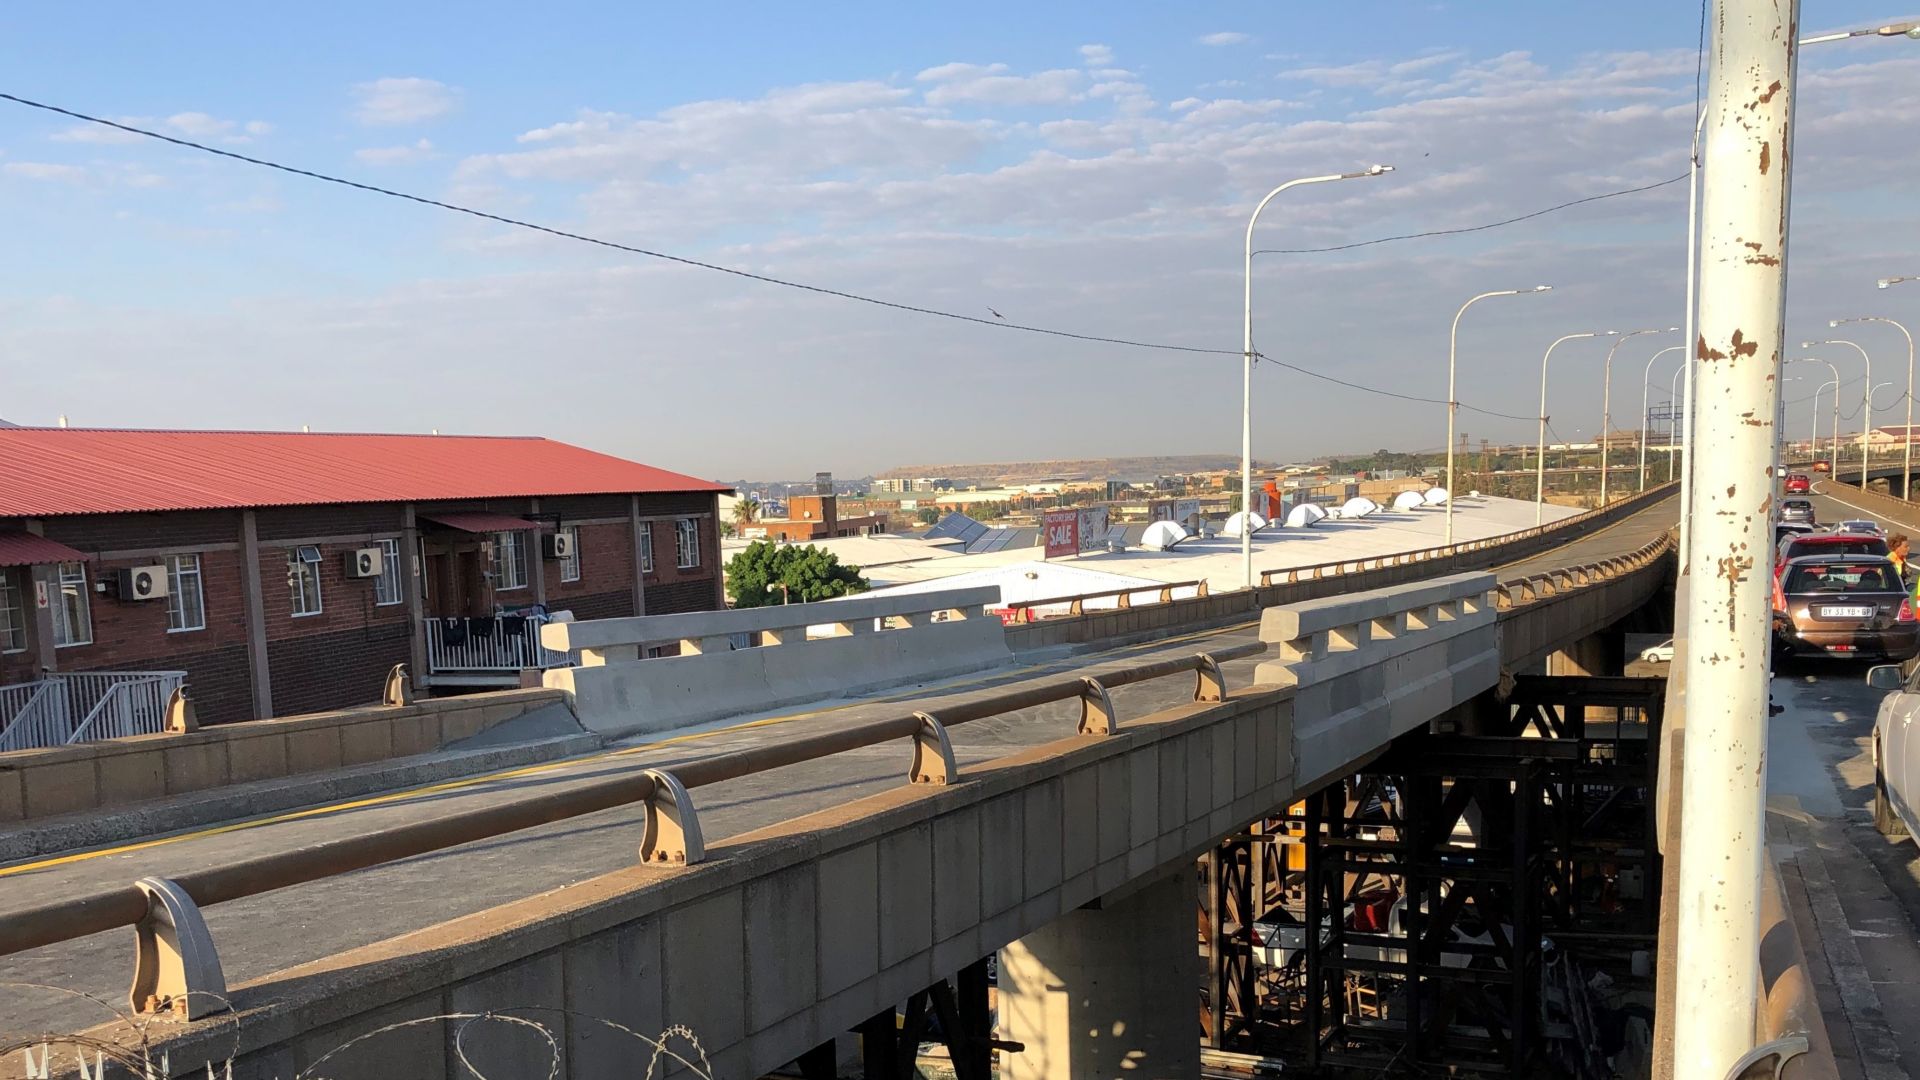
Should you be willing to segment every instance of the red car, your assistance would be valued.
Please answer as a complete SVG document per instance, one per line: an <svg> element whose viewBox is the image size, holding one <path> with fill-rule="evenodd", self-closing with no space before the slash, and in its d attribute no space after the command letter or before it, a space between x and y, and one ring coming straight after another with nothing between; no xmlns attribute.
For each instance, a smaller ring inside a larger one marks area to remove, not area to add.
<svg viewBox="0 0 1920 1080"><path fill-rule="evenodd" d="M1806 474L1789 474L1785 482L1785 494L1811 494L1811 480Z"/></svg>

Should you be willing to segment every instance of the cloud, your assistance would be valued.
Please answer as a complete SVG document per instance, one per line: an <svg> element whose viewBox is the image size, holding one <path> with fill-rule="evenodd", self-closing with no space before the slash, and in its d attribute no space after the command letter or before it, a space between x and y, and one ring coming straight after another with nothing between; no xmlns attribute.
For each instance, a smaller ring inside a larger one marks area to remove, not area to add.
<svg viewBox="0 0 1920 1080"><path fill-rule="evenodd" d="M103 145L132 143L144 140L143 136L98 124L83 123L63 129L49 136L52 141L59 142ZM137 126L151 125L151 120L139 117L122 116L112 118L121 123Z"/></svg>
<svg viewBox="0 0 1920 1080"><path fill-rule="evenodd" d="M1027 75L1010 75L1005 64L982 65L956 64L944 65L921 72L917 79L937 83L923 95L929 105L941 106L962 103L1010 106L1030 106L1068 103L1078 99L1085 75L1077 69L1054 69Z"/></svg>
<svg viewBox="0 0 1920 1080"><path fill-rule="evenodd" d="M255 120L243 122L218 118L203 112L189 110L158 119L148 117L124 116L112 118L117 122L135 127L165 130L196 141L241 144L271 133L274 126L266 121ZM82 123L59 131L48 137L56 142L102 145L128 144L143 141L144 136L98 124Z"/></svg>
<svg viewBox="0 0 1920 1080"><path fill-rule="evenodd" d="M355 158L363 163L376 166L383 166L418 163L436 156L433 143L424 137L409 145L362 148L354 152Z"/></svg>
<svg viewBox="0 0 1920 1080"><path fill-rule="evenodd" d="M1080 46L1078 50L1086 66L1096 68L1111 67L1114 61L1114 53L1108 45L1095 43Z"/></svg>
<svg viewBox="0 0 1920 1080"><path fill-rule="evenodd" d="M1250 35L1241 32L1223 31L1203 35L1196 39L1197 44L1212 47L1222 47L1247 43L1252 40Z"/></svg>
<svg viewBox="0 0 1920 1080"><path fill-rule="evenodd" d="M435 119L452 111L458 103L459 92L438 81L420 77L385 77L353 85L351 90L356 103L355 118L362 124L370 126L395 126L416 124Z"/></svg>
<svg viewBox="0 0 1920 1080"><path fill-rule="evenodd" d="M85 167L66 164L22 161L0 164L0 173L31 180L64 183L79 183L88 180L91 174Z"/></svg>

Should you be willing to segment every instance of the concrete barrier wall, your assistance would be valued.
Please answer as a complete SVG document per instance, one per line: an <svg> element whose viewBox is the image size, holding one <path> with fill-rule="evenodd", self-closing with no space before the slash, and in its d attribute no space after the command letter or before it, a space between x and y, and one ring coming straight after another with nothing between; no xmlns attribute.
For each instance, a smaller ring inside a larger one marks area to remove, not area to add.
<svg viewBox="0 0 1920 1080"><path fill-rule="evenodd" d="M549 648L579 651L582 666L546 671L544 685L572 693L577 714L588 729L608 736L665 730L802 703L998 667L1013 662L1000 621L983 610L999 601L999 589L992 587L749 609L593 621L543 626L543 641ZM643 658L646 645L677 641L684 651L680 656ZM734 649L728 642L745 634L758 634L763 645Z"/></svg>
<svg viewBox="0 0 1920 1080"><path fill-rule="evenodd" d="M432 700L397 707L375 706L217 726L186 733L164 733L58 747L0 753L0 823L18 822L120 806L141 801L423 754L454 744L543 707L566 708L565 696L555 691L534 688Z"/></svg>
<svg viewBox="0 0 1920 1080"><path fill-rule="evenodd" d="M967 769L949 786L909 785L709 846L706 862L672 869L640 865L234 987L235 1015L147 1029L156 1058L164 1051L183 1076L191 1063L223 1060L238 1039L237 1077L293 1077L342 1044L385 1025L426 1021L385 1032L330 1058L320 1072L340 1079L460 1076L451 1021L429 1018L494 1009L540 1022L557 1038L561 1077L596 1080L647 1073L647 1047L591 1019L614 1020L650 1038L675 1023L695 1033L720 1078L760 1076L957 969L1102 896L1191 862L1215 840L1290 801L1291 692L1252 687L1221 703L1185 705L1126 723L1112 736L1074 736ZM490 1077L549 1076L549 1046L526 1028L484 1023L464 1030L465 1055ZM903 782L909 752L900 746Z"/></svg>
<svg viewBox="0 0 1920 1080"><path fill-rule="evenodd" d="M1411 585L1289 605L1264 612L1260 636L1278 656L1256 667L1256 682L1296 688L1295 774L1299 790L1310 791L1325 780L1348 773L1386 747L1392 739L1422 726L1499 684L1501 648L1499 630L1490 595L1496 583L1492 574L1462 574Z"/></svg>
<svg viewBox="0 0 1920 1080"><path fill-rule="evenodd" d="M1095 643L1114 644L1176 628L1194 630L1245 621L1266 608L1434 578L1441 575L1481 570L1539 554L1611 525L1677 493L1676 485L1662 485L1533 533L1489 541L1484 546L1447 555L1402 562L1386 557L1343 564L1351 570L1258 587L1251 593L1243 589L1118 610L1107 610L1007 627L1008 646L1017 653Z"/></svg>

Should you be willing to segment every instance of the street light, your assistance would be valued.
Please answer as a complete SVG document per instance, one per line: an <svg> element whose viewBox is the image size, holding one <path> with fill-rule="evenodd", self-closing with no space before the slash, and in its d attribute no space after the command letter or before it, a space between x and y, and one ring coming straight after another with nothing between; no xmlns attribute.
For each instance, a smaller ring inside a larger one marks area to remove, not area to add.
<svg viewBox="0 0 1920 1080"><path fill-rule="evenodd" d="M1855 317L1830 320L1830 327L1836 328L1844 324L1877 322L1890 325L1900 330L1907 340L1909 357L1906 399L1907 406L1904 436L1902 500L1910 500L1912 466L1913 404L1915 361L1915 352L1913 336L1903 324L1891 318L1874 316ZM1888 279L1880 285L1883 287L1897 279Z"/></svg>
<svg viewBox="0 0 1920 1080"><path fill-rule="evenodd" d="M1821 363L1828 367L1832 377L1831 383L1834 387L1833 414L1833 440L1830 463L1830 473L1837 481L1838 477L1838 429L1839 419L1838 392L1841 384L1837 369L1831 362L1819 358L1807 357L1784 361L1783 368L1794 363ZM1815 402L1816 414L1814 452L1817 456L1817 400L1820 391L1816 389Z"/></svg>
<svg viewBox="0 0 1920 1080"><path fill-rule="evenodd" d="M1245 586L1251 590L1254 584L1251 541L1252 487L1252 461L1251 402L1252 374L1255 357L1252 335L1252 311L1251 292L1253 231L1260 214L1271 200L1290 188L1302 185L1377 176L1393 171L1393 166L1376 164L1362 171L1301 178L1289 181L1272 190L1259 202L1249 220L1246 232L1244 272L1243 401L1242 510L1247 517L1243 520L1241 532Z"/></svg>
<svg viewBox="0 0 1920 1080"><path fill-rule="evenodd" d="M1681 351L1684 346L1672 346L1655 353L1649 360L1643 374L1643 405L1641 417L1639 468L1639 490L1644 492L1646 485L1646 472L1648 398L1651 368L1660 357L1669 353ZM1671 452L1671 438L1669 446Z"/></svg>
<svg viewBox="0 0 1920 1080"><path fill-rule="evenodd" d="M1458 495L1455 486L1455 427L1457 408L1456 381L1457 361L1457 332L1460 319L1468 308L1482 299L1551 291L1550 285L1538 285L1530 289L1495 290L1471 297L1456 312L1450 333L1449 356L1448 411L1446 460L1446 479L1445 544L1450 546L1454 541L1453 508Z"/></svg>
<svg viewBox="0 0 1920 1080"><path fill-rule="evenodd" d="M1920 276L1896 276L1892 277L1880 279L1876 282L1876 287L1883 290L1888 288L1893 285L1905 282L1920 280Z"/></svg>
<svg viewBox="0 0 1920 1080"><path fill-rule="evenodd" d="M1674 481L1676 472L1677 458L1686 451L1685 442L1685 434L1689 427L1686 423L1689 407L1681 405L1681 418L1677 421L1670 420L1670 429L1677 437L1678 447L1677 452L1675 445L1676 439L1670 435L1669 452L1669 482ZM1681 376L1689 370L1690 365L1684 361L1676 370L1670 383L1669 406L1679 400Z"/></svg>
<svg viewBox="0 0 1920 1080"><path fill-rule="evenodd" d="M1861 436L1861 486L1863 490L1868 486L1868 471L1869 435L1872 428L1873 408L1871 397L1872 375L1871 358L1865 349L1854 342L1842 339L1829 339L1815 342L1803 342L1801 348L1811 348L1821 345L1838 344L1847 345L1860 353L1866 368L1866 379L1870 392L1865 396L1863 406L1864 415Z"/></svg>
<svg viewBox="0 0 1920 1080"><path fill-rule="evenodd" d="M1901 22L1874 27L1825 34L1799 39L1798 44L1802 46L1868 36L1893 37L1905 37L1915 40L1920 40L1920 23L1912 22Z"/></svg>
<svg viewBox="0 0 1920 1080"><path fill-rule="evenodd" d="M1610 407L1611 363L1615 353L1628 339L1648 334L1679 331L1680 327L1642 329L1620 332L1619 338L1608 351L1603 368L1603 418L1598 441L1601 469L1600 506L1604 508L1607 504L1610 469L1609 447L1611 430Z"/></svg>
<svg viewBox="0 0 1920 1080"><path fill-rule="evenodd" d="M1547 422L1547 385L1548 363L1554 349L1564 342L1571 340L1616 335L1619 331L1601 331L1570 334L1557 339L1548 346L1542 360L1539 426L1537 451L1536 526L1542 525L1544 498L1544 453Z"/></svg>

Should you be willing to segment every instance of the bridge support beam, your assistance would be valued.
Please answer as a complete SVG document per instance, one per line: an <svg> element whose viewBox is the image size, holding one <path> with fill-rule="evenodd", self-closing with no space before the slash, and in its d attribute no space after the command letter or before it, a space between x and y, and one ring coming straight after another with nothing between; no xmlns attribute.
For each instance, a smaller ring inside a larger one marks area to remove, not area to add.
<svg viewBox="0 0 1920 1080"><path fill-rule="evenodd" d="M1071 912L1002 950L999 980L999 1037L1026 1045L1023 1051L1001 1057L1002 1080L1103 1080L1123 1076L1199 1076L1200 1030L1195 1018L1194 991L1202 976L1195 944L1195 879L1185 867L1112 903Z"/></svg>
<svg viewBox="0 0 1920 1080"><path fill-rule="evenodd" d="M1546 675L1551 676L1621 676L1624 672L1624 637L1618 633L1604 632L1582 638L1563 649L1550 654L1546 662Z"/></svg>

